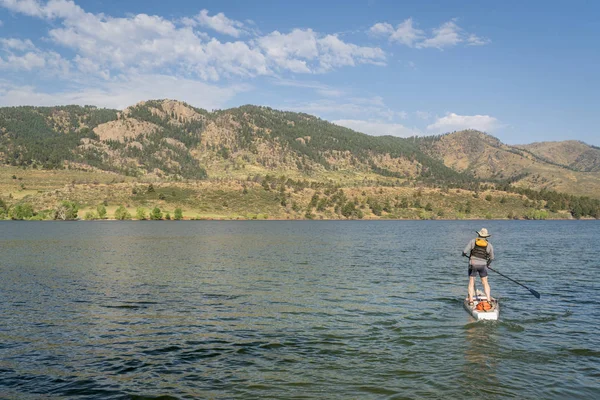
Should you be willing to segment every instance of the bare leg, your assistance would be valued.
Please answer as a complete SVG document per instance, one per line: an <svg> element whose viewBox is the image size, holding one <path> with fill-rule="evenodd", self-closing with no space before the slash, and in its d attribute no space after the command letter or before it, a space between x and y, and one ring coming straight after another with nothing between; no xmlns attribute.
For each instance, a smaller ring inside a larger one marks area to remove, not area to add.
<svg viewBox="0 0 600 400"><path fill-rule="evenodd" d="M475 287L474 289L475 281L475 277L471 276L469 277L468 292L468 301L471 302L473 301L473 297L475 294Z"/></svg>
<svg viewBox="0 0 600 400"><path fill-rule="evenodd" d="M481 280L484 287L484 291L489 302L490 301L492 300L491 294L491 290L488 282L488 278L486 277L482 277Z"/></svg>

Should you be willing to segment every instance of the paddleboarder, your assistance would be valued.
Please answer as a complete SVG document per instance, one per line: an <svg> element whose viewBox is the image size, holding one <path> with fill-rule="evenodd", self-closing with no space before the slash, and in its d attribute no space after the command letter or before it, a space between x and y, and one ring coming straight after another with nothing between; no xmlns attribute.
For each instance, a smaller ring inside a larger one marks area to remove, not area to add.
<svg viewBox="0 0 600 400"><path fill-rule="evenodd" d="M468 290L468 299L469 305L473 305L473 298L475 294L475 280L477 275L480 276L488 302L492 300L490 287L488 281L488 267L494 258L494 252L492 244L487 240L491 236L486 228L482 228L480 231L476 231L478 236L469 242L463 251L463 256L470 257L468 272L469 279Z"/></svg>

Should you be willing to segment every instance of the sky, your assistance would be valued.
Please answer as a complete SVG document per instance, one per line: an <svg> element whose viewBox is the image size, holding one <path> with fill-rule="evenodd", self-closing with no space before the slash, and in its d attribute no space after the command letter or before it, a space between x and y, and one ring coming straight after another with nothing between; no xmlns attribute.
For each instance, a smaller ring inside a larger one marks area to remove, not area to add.
<svg viewBox="0 0 600 400"><path fill-rule="evenodd" d="M524 1L318 0L197 1L191 0L0 0L0 106L77 104L122 109L143 100L171 98L210 110L231 108L246 104L264 105L277 109L308 113L367 134L400 136L435 135L468 128L482 130L509 144L577 139L600 147L599 117L600 113L600 1Z"/></svg>

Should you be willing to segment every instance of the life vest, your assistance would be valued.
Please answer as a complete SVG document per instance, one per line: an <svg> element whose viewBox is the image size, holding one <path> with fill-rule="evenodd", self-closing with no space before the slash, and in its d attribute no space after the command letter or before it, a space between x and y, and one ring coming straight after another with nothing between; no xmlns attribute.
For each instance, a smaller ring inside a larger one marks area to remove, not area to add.
<svg viewBox="0 0 600 400"><path fill-rule="evenodd" d="M488 311L492 310L493 307L486 301L481 301L475 306L475 310L480 311Z"/></svg>
<svg viewBox="0 0 600 400"><path fill-rule="evenodd" d="M476 238L475 241L475 245L473 249L471 251L471 257L480 258L478 259L488 260L489 256L487 252L488 241L483 238Z"/></svg>

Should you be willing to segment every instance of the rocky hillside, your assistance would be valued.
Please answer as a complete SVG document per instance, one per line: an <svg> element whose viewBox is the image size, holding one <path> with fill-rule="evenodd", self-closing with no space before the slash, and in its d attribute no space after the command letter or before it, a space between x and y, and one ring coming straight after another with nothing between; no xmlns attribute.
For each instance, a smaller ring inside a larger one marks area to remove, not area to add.
<svg viewBox="0 0 600 400"><path fill-rule="evenodd" d="M101 109L92 106L36 107L20 107L0 108L0 159L7 165L46 169L71 169L107 171L131 177L169 181L217 179L245 179L251 176L272 174L325 181L382 182L398 184L419 182L444 187L467 187L484 183L500 185L508 183L537 190L548 189L573 194L600 197L600 149L579 142L539 143L522 146L510 146L487 134L470 130L438 136L407 139L387 136L379 137L365 135L306 114L278 111L266 107L248 106L210 112L173 100L152 100L139 103L121 111Z"/></svg>
<svg viewBox="0 0 600 400"><path fill-rule="evenodd" d="M160 179L203 179L208 177L245 176L252 172L282 172L316 177L339 171L383 177L424 179L453 182L469 179L422 152L417 146L405 139L389 137L373 137L338 126L306 114L277 111L265 107L247 106L221 111L209 112L172 100L142 102L121 111L72 106L49 108L20 107L0 109L0 153L5 164L48 168L77 167L111 171L130 176L153 176Z"/></svg>

